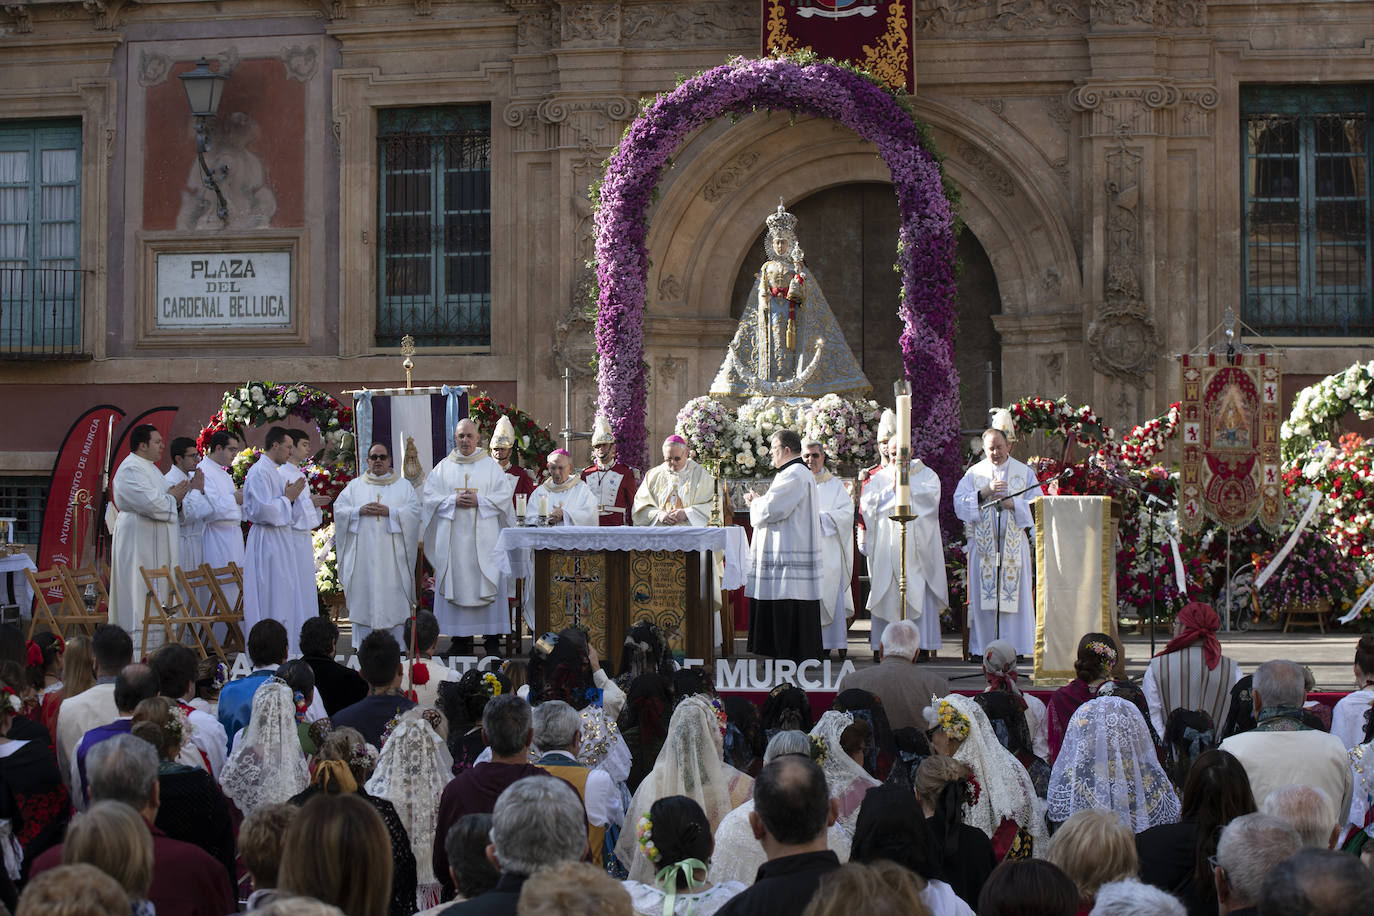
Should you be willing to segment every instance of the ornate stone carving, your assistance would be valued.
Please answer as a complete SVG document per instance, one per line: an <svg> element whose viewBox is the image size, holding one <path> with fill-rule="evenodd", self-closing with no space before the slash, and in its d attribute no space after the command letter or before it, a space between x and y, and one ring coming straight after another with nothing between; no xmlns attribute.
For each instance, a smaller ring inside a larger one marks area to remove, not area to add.
<svg viewBox="0 0 1374 916"><path fill-rule="evenodd" d="M759 158L759 153L748 150L728 162L707 182L702 191L702 198L709 202L715 202L742 184L746 175Z"/></svg>
<svg viewBox="0 0 1374 916"><path fill-rule="evenodd" d="M564 4L562 11L561 38L564 43L595 43L616 42L619 37L619 3L581 3L579 4Z"/></svg>
<svg viewBox="0 0 1374 916"><path fill-rule="evenodd" d="M1074 109L1089 113L1083 124L1083 136L1127 137L1164 135L1167 131L1166 110L1177 105L1181 96L1180 90L1172 84L1153 81L1130 83L1084 84L1069 92L1069 103Z"/></svg>
<svg viewBox="0 0 1374 916"><path fill-rule="evenodd" d="M1046 390L1051 391L1062 390L1061 375L1063 358L1061 353L1056 352L1042 354L1040 359Z"/></svg>
<svg viewBox="0 0 1374 916"><path fill-rule="evenodd" d="M1070 177L1070 173L1067 157L1061 157L1051 161L1050 165L1055 174L1060 178L1061 182L1066 188L1069 187Z"/></svg>
<svg viewBox="0 0 1374 916"><path fill-rule="evenodd" d="M627 96L612 95L604 96L553 97L539 102L523 100L509 104L501 115L507 125L523 132L517 136L517 151L534 151L553 147L589 150L609 150L614 146L620 134L622 123L632 118L636 111L636 99Z"/></svg>
<svg viewBox="0 0 1374 916"><path fill-rule="evenodd" d="M27 34L32 32L32 20L30 11L27 5L7 4L2 7L4 12L14 20L16 33Z"/></svg>
<svg viewBox="0 0 1374 916"><path fill-rule="evenodd" d="M703 3L685 4L678 1L674 2L654 3L625 8L622 13L622 35L627 45L636 46L650 45L668 39L699 42L712 41L735 43L755 36L759 15L744 4L730 3L706 8Z"/></svg>
<svg viewBox="0 0 1374 916"><path fill-rule="evenodd" d="M1050 30L1081 27L1090 23L1095 26L1116 27L1198 28L1206 25L1206 0L915 0L914 21L916 30L925 33L943 33L985 31L998 27L1007 31Z"/></svg>
<svg viewBox="0 0 1374 916"><path fill-rule="evenodd" d="M1071 128L1073 113L1069 108L1062 96L1056 95L1045 98L1045 104L1046 112L1050 119L1067 133Z"/></svg>
<svg viewBox="0 0 1374 916"><path fill-rule="evenodd" d="M1062 279L1057 269L1052 267L1047 269L1042 280L1042 287L1048 293L1056 293L1061 289L1062 283Z"/></svg>
<svg viewBox="0 0 1374 916"><path fill-rule="evenodd" d="M685 367L687 362L685 359L674 357L663 357L659 363L659 375L662 382L666 384L670 383L676 379L679 372Z"/></svg>
<svg viewBox="0 0 1374 916"><path fill-rule="evenodd" d="M683 299L684 291L680 280L674 274L667 274L660 282L658 288L658 297L660 302L678 302Z"/></svg>
<svg viewBox="0 0 1374 916"><path fill-rule="evenodd" d="M123 11L131 0L82 0L81 5L84 9L94 14L95 23L94 27L99 30L110 30L124 25Z"/></svg>
<svg viewBox="0 0 1374 916"><path fill-rule="evenodd" d="M545 50L552 46L553 34L553 8L548 0L505 0L506 6L517 15L517 44L521 51Z"/></svg>
<svg viewBox="0 0 1374 916"><path fill-rule="evenodd" d="M570 285L568 306L554 322L551 377L558 377L566 367L577 378L589 377L596 353L595 332L595 317L597 285L596 272L590 261L594 257L593 238L593 208L587 192L599 171L599 160L592 156L585 156L571 163L574 186L579 191L572 196L573 224L571 241L574 263L581 265L574 270Z"/></svg>
<svg viewBox="0 0 1374 916"><path fill-rule="evenodd" d="M588 312L587 306L573 303L555 320L551 353L553 370L549 375L557 378L566 367L575 378L585 378L593 374L593 362L596 355L595 320ZM593 287L595 281L593 273L592 279Z"/></svg>
<svg viewBox="0 0 1374 916"><path fill-rule="evenodd" d="M1004 197L1011 197L1015 195L1015 183L1010 174L984 151L960 139L957 144L956 149L961 158L975 168L991 187Z"/></svg>
<svg viewBox="0 0 1374 916"><path fill-rule="evenodd" d="M1138 24L1152 25L1155 21L1156 0L1091 0L1091 17L1094 25L1101 24L1123 26Z"/></svg>
<svg viewBox="0 0 1374 916"><path fill-rule="evenodd" d="M140 52L138 67L138 82L141 87L148 88L158 85L165 81L170 71L172 61L166 56L143 48Z"/></svg>
<svg viewBox="0 0 1374 916"><path fill-rule="evenodd" d="M348 10L346 0L308 0L309 5L315 7L314 18L323 19L330 21L347 18Z"/></svg>
<svg viewBox="0 0 1374 916"><path fill-rule="evenodd" d="M428 17L433 13L431 0L412 0L412 6L414 14L418 17Z"/></svg>
<svg viewBox="0 0 1374 916"><path fill-rule="evenodd" d="M283 49L281 55L288 77L299 82L308 83L317 71L318 67L318 50L314 47L291 46Z"/></svg>
<svg viewBox="0 0 1374 916"><path fill-rule="evenodd" d="M1103 374L1137 379L1141 379L1152 370L1157 348L1161 345L1156 329L1148 319L1142 316L1121 312L1101 315L1092 322L1087 336L1094 367Z"/></svg>
<svg viewBox="0 0 1374 916"><path fill-rule="evenodd" d="M978 98L973 100L983 106L993 113L999 116L1003 115L1005 108L1005 100L998 98Z"/></svg>
<svg viewBox="0 0 1374 916"><path fill-rule="evenodd" d="M1221 96L1214 85L1183 89L1179 106L1173 112L1173 123L1170 131L1173 136L1188 137L1203 137L1212 135L1215 122L1215 112Z"/></svg>
<svg viewBox="0 0 1374 916"><path fill-rule="evenodd" d="M1089 329L1088 341L1093 362L1098 371L1109 375L1141 378L1152 368L1155 348L1161 343L1142 296L1139 270L1142 258L1140 204L1141 154L1123 139L1107 152L1105 191L1108 204L1104 280L1105 296Z"/></svg>

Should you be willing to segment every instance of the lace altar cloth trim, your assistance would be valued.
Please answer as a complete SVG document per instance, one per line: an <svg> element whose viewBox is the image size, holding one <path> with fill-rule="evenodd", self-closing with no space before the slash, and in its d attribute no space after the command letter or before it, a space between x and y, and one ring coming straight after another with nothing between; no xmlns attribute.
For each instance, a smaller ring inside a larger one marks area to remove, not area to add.
<svg viewBox="0 0 1374 916"><path fill-rule="evenodd" d="M501 531L496 548L508 576L524 577L532 573L531 551L542 549L597 551L604 550L631 551L712 551L724 558L722 588L732 590L744 585L748 550L748 542L743 528L734 525L722 527L669 526L638 527L632 526L607 527L575 526L516 528L506 528Z"/></svg>

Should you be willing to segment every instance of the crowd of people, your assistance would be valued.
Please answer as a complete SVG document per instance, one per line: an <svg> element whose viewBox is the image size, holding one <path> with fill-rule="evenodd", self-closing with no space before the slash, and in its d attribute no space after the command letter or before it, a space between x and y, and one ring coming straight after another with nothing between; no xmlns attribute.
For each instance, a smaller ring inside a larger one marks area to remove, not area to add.
<svg viewBox="0 0 1374 916"><path fill-rule="evenodd" d="M1042 703L1021 687L1014 649L995 640L985 648L985 690L964 696L917 664L921 634L912 620L885 627L882 664L851 675L827 710L785 683L756 705L737 695L721 700L700 671L677 669L662 631L639 624L616 667L604 663L579 629L541 636L530 655L461 674L445 672L423 700L401 689L410 663L389 631L373 631L361 642L357 672L333 657L338 631L326 617L309 618L297 636L305 654L293 659L284 626L260 620L247 635L253 673L226 684L223 664L171 642L136 662L130 633L111 623L67 642L45 633L27 644L11 626L0 631L0 839L5 861L0 903L16 914L389 914L768 914L909 913L921 916L1149 916L1357 914L1374 901L1373 824L1374 636L1360 639L1353 664L1358 688L1330 710L1308 702L1303 668L1277 659L1243 677L1220 653L1208 607L1189 607L1142 690L1121 676L1121 645L1108 634L1089 633L1080 640L1075 680ZM1224 681L1223 701L1204 676L1185 684L1169 655L1197 649L1200 670ZM414 640L433 650L437 622L421 611ZM1157 697L1169 708L1162 733L1151 721Z"/></svg>

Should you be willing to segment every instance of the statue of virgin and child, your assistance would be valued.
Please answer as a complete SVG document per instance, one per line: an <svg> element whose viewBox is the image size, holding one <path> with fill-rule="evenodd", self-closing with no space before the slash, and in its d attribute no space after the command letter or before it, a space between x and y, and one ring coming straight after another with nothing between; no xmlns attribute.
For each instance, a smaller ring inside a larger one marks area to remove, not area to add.
<svg viewBox="0 0 1374 916"><path fill-rule="evenodd" d="M710 388L710 395L729 398L776 397L791 400L811 400L830 393L852 396L869 392L872 388L847 343L815 275L806 266L797 235L797 219L780 201L776 211L766 218L765 259L724 360Z"/></svg>

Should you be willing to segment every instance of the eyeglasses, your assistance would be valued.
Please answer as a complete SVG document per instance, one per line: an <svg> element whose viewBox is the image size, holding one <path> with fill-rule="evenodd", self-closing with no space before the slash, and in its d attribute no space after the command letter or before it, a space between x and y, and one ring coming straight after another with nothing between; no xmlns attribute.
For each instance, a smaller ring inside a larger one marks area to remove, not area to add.
<svg viewBox="0 0 1374 916"><path fill-rule="evenodd" d="M381 461L388 460L389 456L384 454L374 455L367 455L367 460L372 461Z"/></svg>

